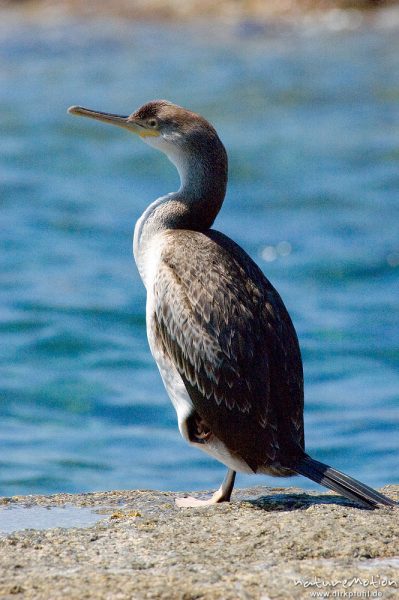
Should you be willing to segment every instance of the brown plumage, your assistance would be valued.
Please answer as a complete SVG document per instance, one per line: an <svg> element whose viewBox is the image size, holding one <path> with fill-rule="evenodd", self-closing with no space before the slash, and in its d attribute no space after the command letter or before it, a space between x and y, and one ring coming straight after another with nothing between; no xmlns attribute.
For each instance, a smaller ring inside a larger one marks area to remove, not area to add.
<svg viewBox="0 0 399 600"><path fill-rule="evenodd" d="M227 475L221 487L210 500L180 499L179 506L190 506L230 500L236 471L289 475L299 473L340 493L366 507L374 507L379 503L393 505L391 500L352 478L309 457L304 450L302 362L296 333L289 315L279 295L254 262L237 244L222 234L210 228L223 202L227 181L227 154L215 130L202 116L162 100L149 102L126 118L72 106L70 112L115 124L136 133L152 146L164 152L177 167L182 184L178 191L155 200L146 210L136 224L134 238L134 253L140 274L147 289L147 332L151 350L177 414L180 432L188 442L210 454L228 466Z"/></svg>
<svg viewBox="0 0 399 600"><path fill-rule="evenodd" d="M291 320L279 295L248 255L237 245L221 233L212 230L206 233L177 230L168 233L169 240L162 253L160 266L155 281L156 308L155 317L157 331L163 350L173 361L188 390L196 411L209 426L214 434L235 454L240 455L255 473L262 466L289 466L295 458L303 453L304 445L303 420L303 385L302 366L297 339ZM193 244L199 250L193 255L192 250ZM199 257L203 267L199 270Z"/></svg>

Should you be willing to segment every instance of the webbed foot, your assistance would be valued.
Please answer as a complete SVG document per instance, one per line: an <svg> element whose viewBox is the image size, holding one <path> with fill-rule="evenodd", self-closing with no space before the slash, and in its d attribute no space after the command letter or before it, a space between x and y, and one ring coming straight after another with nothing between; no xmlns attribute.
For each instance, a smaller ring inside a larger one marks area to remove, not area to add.
<svg viewBox="0 0 399 600"><path fill-rule="evenodd" d="M229 469L223 482L219 489L208 499L198 499L191 496L176 499L175 504L180 508L208 506L223 502L229 502L234 485L236 471Z"/></svg>

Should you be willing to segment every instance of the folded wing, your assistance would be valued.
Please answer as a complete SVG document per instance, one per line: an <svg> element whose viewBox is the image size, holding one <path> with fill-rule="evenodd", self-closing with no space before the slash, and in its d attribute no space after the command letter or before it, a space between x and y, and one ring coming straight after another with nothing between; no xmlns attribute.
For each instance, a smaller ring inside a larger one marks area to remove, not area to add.
<svg viewBox="0 0 399 600"><path fill-rule="evenodd" d="M242 457L255 472L262 465L284 464L291 460L290 456L303 448L303 387L302 366L297 339L291 320L279 295L246 253L226 236L214 231L206 233L179 230L168 232L169 239L164 248L154 287L155 299L155 326L164 351L173 362L182 378L196 410L212 431L231 451Z"/></svg>

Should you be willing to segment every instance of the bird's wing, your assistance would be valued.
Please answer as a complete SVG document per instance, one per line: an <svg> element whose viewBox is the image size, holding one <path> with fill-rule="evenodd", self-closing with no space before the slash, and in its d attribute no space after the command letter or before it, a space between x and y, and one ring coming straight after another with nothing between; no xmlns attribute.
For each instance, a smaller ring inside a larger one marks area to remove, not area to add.
<svg viewBox="0 0 399 600"><path fill-rule="evenodd" d="M170 238L164 247L154 285L155 307L154 319L158 337L165 352L174 363L185 384L196 411L208 424L215 435L224 442L230 451L241 456L254 471L262 464L280 461L279 443L290 444L285 438L295 438L295 444L303 445L303 409L301 361L295 332L287 312L278 294L246 253L233 242L218 232L171 231L167 234ZM283 402L287 403L285 407L275 406ZM289 423L281 411L286 412Z"/></svg>

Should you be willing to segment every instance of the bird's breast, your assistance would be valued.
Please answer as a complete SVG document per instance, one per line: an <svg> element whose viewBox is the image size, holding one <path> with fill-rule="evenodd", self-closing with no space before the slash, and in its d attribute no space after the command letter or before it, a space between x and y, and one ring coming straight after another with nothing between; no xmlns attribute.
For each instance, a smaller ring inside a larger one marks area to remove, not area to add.
<svg viewBox="0 0 399 600"><path fill-rule="evenodd" d="M160 261L162 251L165 241L164 237L161 233L152 236L148 239L141 239L139 244L137 241L136 229L133 241L133 252L136 264L140 274L140 276L147 290L147 294L152 292L153 287Z"/></svg>

